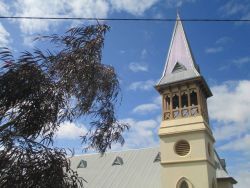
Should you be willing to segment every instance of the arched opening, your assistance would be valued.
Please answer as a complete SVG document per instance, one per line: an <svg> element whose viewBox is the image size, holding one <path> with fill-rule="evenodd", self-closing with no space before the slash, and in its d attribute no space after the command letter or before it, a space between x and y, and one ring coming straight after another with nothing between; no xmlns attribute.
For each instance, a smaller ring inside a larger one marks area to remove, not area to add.
<svg viewBox="0 0 250 188"><path fill-rule="evenodd" d="M181 97L181 104L182 108L188 107L188 95L184 92Z"/></svg>
<svg viewBox="0 0 250 188"><path fill-rule="evenodd" d="M179 107L179 96L175 94L172 99L173 103L173 109L178 109Z"/></svg>
<svg viewBox="0 0 250 188"><path fill-rule="evenodd" d="M168 96L166 96L165 99L166 110L170 110L170 97Z"/></svg>
<svg viewBox="0 0 250 188"><path fill-rule="evenodd" d="M195 91L192 91L190 94L190 98L191 106L195 106L198 105L197 94Z"/></svg>
<svg viewBox="0 0 250 188"><path fill-rule="evenodd" d="M189 180L187 178L183 177L178 181L178 182L176 186L176 188L192 188L193 186Z"/></svg>
<svg viewBox="0 0 250 188"><path fill-rule="evenodd" d="M186 181L185 180L180 184L180 188L189 188L189 187Z"/></svg>

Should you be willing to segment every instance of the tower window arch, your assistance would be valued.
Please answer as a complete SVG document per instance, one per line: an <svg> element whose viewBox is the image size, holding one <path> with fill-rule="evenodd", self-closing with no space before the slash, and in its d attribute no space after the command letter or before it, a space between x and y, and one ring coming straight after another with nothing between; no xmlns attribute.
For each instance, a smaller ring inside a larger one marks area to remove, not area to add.
<svg viewBox="0 0 250 188"><path fill-rule="evenodd" d="M198 105L197 94L195 90L193 90L190 94L190 98L191 106L195 106Z"/></svg>
<svg viewBox="0 0 250 188"><path fill-rule="evenodd" d="M188 184L184 179L180 185L180 188L189 188Z"/></svg>
<svg viewBox="0 0 250 188"><path fill-rule="evenodd" d="M179 107L179 96L176 94L175 93L172 99L173 105L173 109L178 109Z"/></svg>
<svg viewBox="0 0 250 188"><path fill-rule="evenodd" d="M177 183L176 188L193 188L193 186L191 182L185 177L182 177L182 179L181 177Z"/></svg>
<svg viewBox="0 0 250 188"><path fill-rule="evenodd" d="M181 96L181 107L184 108L188 106L188 95L184 92Z"/></svg>
<svg viewBox="0 0 250 188"><path fill-rule="evenodd" d="M166 96L165 99L166 110L170 110L170 97L168 96Z"/></svg>

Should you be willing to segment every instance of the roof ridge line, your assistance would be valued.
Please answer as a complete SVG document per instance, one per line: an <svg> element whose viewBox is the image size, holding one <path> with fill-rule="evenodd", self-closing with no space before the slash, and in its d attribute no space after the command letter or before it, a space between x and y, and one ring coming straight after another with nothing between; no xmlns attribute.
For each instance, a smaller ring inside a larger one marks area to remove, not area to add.
<svg viewBox="0 0 250 188"><path fill-rule="evenodd" d="M152 147L136 148L131 148L124 150L111 150L107 152L104 153L104 155L105 157L105 154L118 153L130 151L140 150L155 149L160 147L158 146L152 146ZM83 156L96 155L101 155L100 153L96 152L92 153L84 153L71 156L74 157Z"/></svg>

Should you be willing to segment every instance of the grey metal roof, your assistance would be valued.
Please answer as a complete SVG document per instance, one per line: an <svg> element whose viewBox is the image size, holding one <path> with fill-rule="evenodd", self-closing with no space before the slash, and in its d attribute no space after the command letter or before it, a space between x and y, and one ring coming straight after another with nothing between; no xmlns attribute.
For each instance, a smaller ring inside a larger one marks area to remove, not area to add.
<svg viewBox="0 0 250 188"><path fill-rule="evenodd" d="M162 85L175 82L200 76L200 73L198 65L195 62L189 43L187 38L181 21L179 15L177 15L177 21L176 21L171 41L165 66L162 77L161 78L157 85ZM185 67L180 71L182 72L175 73L174 69L177 64L181 64L182 67Z"/></svg>
<svg viewBox="0 0 250 188"><path fill-rule="evenodd" d="M75 156L71 158L71 167L78 172L79 176L83 177L89 183L85 183L85 188L95 188L99 187L104 188L154 188L160 188L160 182L161 184L160 175L160 162L154 161L159 152L159 147L153 147L155 148L137 149L124 151L108 152L102 157L98 154L87 154L83 155ZM218 163L218 167L216 173L217 178L231 178L221 164L217 152L214 159ZM122 158L123 162L119 165L112 165L114 161L117 157ZM87 161L87 166L84 168L76 168L82 160Z"/></svg>
<svg viewBox="0 0 250 188"><path fill-rule="evenodd" d="M159 85L174 83L175 82L189 79L198 77L200 76L197 76L193 70L187 70L183 71L171 74L168 75L163 77L158 84Z"/></svg>

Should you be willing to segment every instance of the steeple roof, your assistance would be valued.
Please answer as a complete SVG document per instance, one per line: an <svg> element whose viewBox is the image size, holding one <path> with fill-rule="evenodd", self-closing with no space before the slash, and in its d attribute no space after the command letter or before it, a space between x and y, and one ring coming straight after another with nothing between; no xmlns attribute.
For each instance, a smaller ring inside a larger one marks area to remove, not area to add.
<svg viewBox="0 0 250 188"><path fill-rule="evenodd" d="M174 29L171 41L165 66L162 77L161 78L157 85L163 85L180 81L197 77L201 76L200 75L200 73L198 65L196 64L187 38L180 18L179 14L177 14L177 18Z"/></svg>

